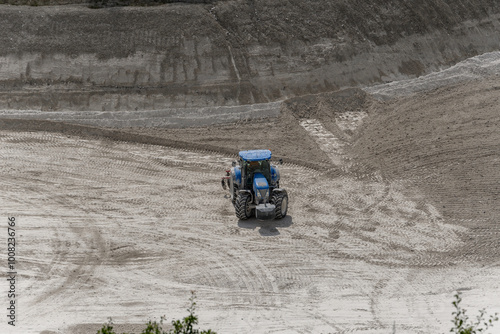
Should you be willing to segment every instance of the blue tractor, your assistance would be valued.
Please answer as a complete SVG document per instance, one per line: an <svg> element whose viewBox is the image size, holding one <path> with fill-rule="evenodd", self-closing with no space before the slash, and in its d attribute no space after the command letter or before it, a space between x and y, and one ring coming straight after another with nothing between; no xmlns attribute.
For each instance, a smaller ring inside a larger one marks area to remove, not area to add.
<svg viewBox="0 0 500 334"><path fill-rule="evenodd" d="M245 220L254 216L258 219L280 219L286 216L288 207L288 196L286 190L280 187L279 183L280 179L280 175L278 167L270 162L271 156L271 150L250 150L246 151L240 151L238 164L233 160L233 167L226 171L226 176L222 178L222 186L224 189L228 188L230 192L236 215L241 220ZM281 158L279 163L282 164Z"/></svg>

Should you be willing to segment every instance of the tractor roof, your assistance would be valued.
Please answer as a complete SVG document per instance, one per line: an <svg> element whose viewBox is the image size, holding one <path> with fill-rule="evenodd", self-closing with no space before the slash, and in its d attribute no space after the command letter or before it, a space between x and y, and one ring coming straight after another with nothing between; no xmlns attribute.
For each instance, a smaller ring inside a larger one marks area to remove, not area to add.
<svg viewBox="0 0 500 334"><path fill-rule="evenodd" d="M245 151L240 151L239 154L240 158L246 161L254 161L269 160L271 157L271 151L269 150L249 150Z"/></svg>

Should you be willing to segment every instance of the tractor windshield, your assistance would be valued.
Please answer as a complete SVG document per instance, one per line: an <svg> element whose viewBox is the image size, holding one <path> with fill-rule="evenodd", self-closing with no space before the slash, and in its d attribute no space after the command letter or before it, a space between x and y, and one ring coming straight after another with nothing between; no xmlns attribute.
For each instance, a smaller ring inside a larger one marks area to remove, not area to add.
<svg viewBox="0 0 500 334"><path fill-rule="evenodd" d="M270 182L270 164L268 160L263 160L259 161L243 161L244 163L244 167L246 178L246 182L247 184L251 184L255 173L262 173L266 179Z"/></svg>

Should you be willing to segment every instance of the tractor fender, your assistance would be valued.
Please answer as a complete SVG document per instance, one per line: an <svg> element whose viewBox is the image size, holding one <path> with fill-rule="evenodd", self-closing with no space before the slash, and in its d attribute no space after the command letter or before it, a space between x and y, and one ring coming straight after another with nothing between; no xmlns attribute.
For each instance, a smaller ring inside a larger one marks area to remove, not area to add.
<svg viewBox="0 0 500 334"><path fill-rule="evenodd" d="M274 186L280 179L280 173L279 168L275 165L271 164L271 168L270 166L271 172L271 182Z"/></svg>
<svg viewBox="0 0 500 334"><path fill-rule="evenodd" d="M231 167L231 176L233 183L239 187L240 189L241 185L241 166Z"/></svg>
<svg viewBox="0 0 500 334"><path fill-rule="evenodd" d="M275 188L274 187L273 192L278 192L287 194L287 193L286 189L282 188Z"/></svg>
<svg viewBox="0 0 500 334"><path fill-rule="evenodd" d="M246 189L241 189L243 190L238 190L238 194L244 193L248 193L250 195L251 199L250 203L251 202L252 203L254 199L253 196L252 192L251 191Z"/></svg>

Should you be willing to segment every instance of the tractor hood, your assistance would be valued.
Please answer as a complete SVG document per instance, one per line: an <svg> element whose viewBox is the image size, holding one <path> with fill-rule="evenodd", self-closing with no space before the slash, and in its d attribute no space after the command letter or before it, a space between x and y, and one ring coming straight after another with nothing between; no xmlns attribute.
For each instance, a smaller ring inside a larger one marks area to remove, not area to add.
<svg viewBox="0 0 500 334"><path fill-rule="evenodd" d="M261 203L265 203L268 201L269 197L269 187L268 182L262 173L256 173L254 176L253 184L253 188L256 198L256 204Z"/></svg>
<svg viewBox="0 0 500 334"><path fill-rule="evenodd" d="M254 176L253 186L255 191L262 190L267 190L269 187L268 183L266 179L262 173L256 173Z"/></svg>

